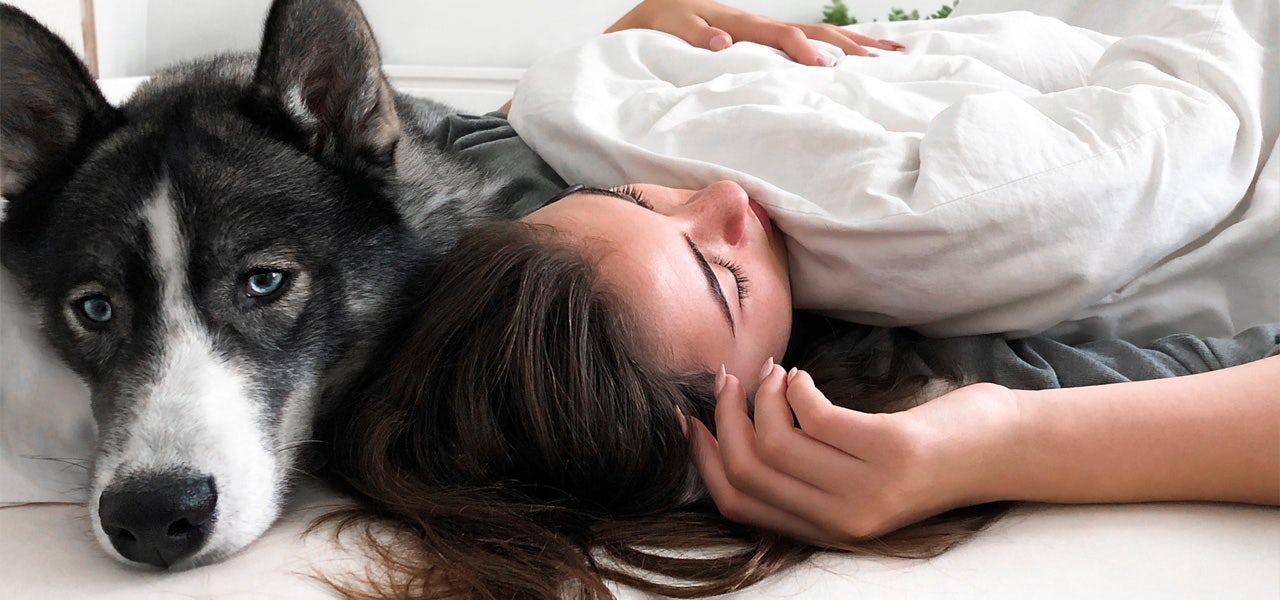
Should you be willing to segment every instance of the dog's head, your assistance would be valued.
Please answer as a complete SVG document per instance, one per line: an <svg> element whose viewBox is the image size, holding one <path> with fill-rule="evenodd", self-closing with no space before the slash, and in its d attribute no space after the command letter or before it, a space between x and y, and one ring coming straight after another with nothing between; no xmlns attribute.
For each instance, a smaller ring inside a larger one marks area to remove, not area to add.
<svg viewBox="0 0 1280 600"><path fill-rule="evenodd" d="M259 59L229 57L194 63L160 73L120 109L108 104L76 56L52 33L12 7L3 7L0 153L5 214L0 236L2 260L26 291L54 348L89 383L100 439L89 499L94 531L108 553L128 561L178 569L218 560L255 540L275 519L300 446L306 443L318 400L386 329L387 314L408 271L404 258L412 250L403 220L383 191L392 174L400 124L370 29L353 1L277 1L269 15Z"/></svg>

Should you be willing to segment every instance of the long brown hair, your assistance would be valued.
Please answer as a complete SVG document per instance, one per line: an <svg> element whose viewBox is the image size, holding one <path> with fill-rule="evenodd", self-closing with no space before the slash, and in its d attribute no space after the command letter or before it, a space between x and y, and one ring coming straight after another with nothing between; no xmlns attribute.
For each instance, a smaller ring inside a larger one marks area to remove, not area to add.
<svg viewBox="0 0 1280 600"><path fill-rule="evenodd" d="M592 261L574 245L556 241L553 232L520 222L489 223L467 234L440 266L402 343L389 354L383 375L329 416L322 430L333 448L327 475L362 501L360 507L327 516L342 531L358 528L373 560L371 570L353 579L330 579L330 583L351 597L446 598L609 598L608 580L672 597L699 597L736 591L808 558L818 547L725 520L700 490L690 460L691 449L676 410L713 424L713 376L706 372L668 373L648 353L639 325L616 294L600 283ZM852 356L810 351L805 364L837 397L857 399L858 410L885 411L917 393L925 378L910 373L899 344L887 337L874 355ZM960 509L879 538L839 548L854 553L909 557L935 556L986 525L1000 513L1000 507Z"/></svg>

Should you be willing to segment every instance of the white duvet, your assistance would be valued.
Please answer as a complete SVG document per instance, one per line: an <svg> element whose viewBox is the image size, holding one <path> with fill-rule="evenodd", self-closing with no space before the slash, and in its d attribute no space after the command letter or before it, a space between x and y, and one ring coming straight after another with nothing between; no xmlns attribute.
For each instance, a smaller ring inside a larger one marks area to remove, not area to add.
<svg viewBox="0 0 1280 600"><path fill-rule="evenodd" d="M956 16L943 20L854 26L870 36L898 40L909 49L875 58L842 57L834 68L799 66L772 49L744 43L714 54L657 32L612 34L534 64L517 89L510 117L517 131L569 181L608 186L635 181L696 188L722 178L740 182L788 235L795 305L870 324L914 326L932 335L1044 332L1063 338L1117 336L1140 342L1173 332L1226 336L1250 325L1280 319L1280 161L1275 151L1280 110L1280 3L1270 2L1081 2L1036 4L1063 20L1021 12ZM963 0L961 12L986 12L1011 8L1004 3Z"/></svg>

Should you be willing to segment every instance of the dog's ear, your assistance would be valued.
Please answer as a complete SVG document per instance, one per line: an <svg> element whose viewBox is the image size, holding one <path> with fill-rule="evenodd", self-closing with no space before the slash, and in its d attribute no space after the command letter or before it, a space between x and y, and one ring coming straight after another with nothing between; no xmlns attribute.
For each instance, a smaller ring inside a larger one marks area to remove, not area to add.
<svg viewBox="0 0 1280 600"><path fill-rule="evenodd" d="M379 175L393 167L394 151L400 135L400 123L394 105L394 93L382 71L379 51L368 23L355 0L275 0L269 12L254 80L253 110L279 124L281 119L294 129L304 146L325 164L362 175Z"/></svg>
<svg viewBox="0 0 1280 600"><path fill-rule="evenodd" d="M0 193L11 199L45 181L63 178L79 161L92 142L119 124L122 118L118 110L107 102L83 64L61 39L25 13L8 5L0 5L0 93L4 95L0 107Z"/></svg>

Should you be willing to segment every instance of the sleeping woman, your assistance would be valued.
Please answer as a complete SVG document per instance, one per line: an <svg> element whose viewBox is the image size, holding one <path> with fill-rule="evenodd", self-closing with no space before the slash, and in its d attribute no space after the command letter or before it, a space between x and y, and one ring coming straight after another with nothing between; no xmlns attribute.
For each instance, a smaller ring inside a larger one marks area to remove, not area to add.
<svg viewBox="0 0 1280 600"><path fill-rule="evenodd" d="M543 206L520 221L486 225L467 234L443 264L382 377L331 416L332 476L365 502L344 521L389 526L368 538L386 572L370 573L376 591L437 597L608 597L606 579L681 598L738 590L824 549L907 557L935 556L991 522L1014 500L1075 503L1200 500L1280 505L1280 330L1274 257L1277 188L1264 180L1274 166L1275 123L1249 112L1250 103L1271 106L1280 90L1216 101L1203 85L1116 82L1155 75L1119 59L1130 43L1182 48L1176 33L1115 38L1093 33L1057 39L1096 45L1097 81L1072 94L1053 73L1038 73L1046 90L1018 97L1046 120L1009 108L1003 116L1045 143L1044 149L991 131L1008 148L971 149L986 166L1012 163L1025 171L991 176L960 152L943 157L927 153L932 126L972 133L986 93L1013 78L996 67L946 85L968 91L950 105L905 93L859 107L898 125L837 118L828 127L853 126L874 156L900 163L885 176L856 162L817 165L802 151L815 140L757 136L760 147L778 148L761 164L724 155L735 148L706 147L704 123L674 119L682 105L720 111L721 140L749 141L755 110L785 117L786 109L757 100L813 96L813 79L826 81L823 106L848 85L840 70L877 70L882 83L932 55L835 60L837 67L781 65L779 56L749 47L699 55L647 34L608 36L583 51L617 67L601 86L564 76L574 88L544 96L589 107L587 120L539 113L539 86L521 84L512 119L555 167L548 166L497 116L453 120L451 145L490 164L527 174L516 194ZM922 45L984 38L971 28L1033 22L1017 15L868 30L874 39L918 35ZM610 105L610 92L632 86L632 98L650 87L702 96L647 97L671 119L650 119L646 131L602 143L608 131L625 131L625 99ZM758 67L778 87L744 101L739 80L695 77L725 61ZM1189 13L1164 25L1230 28L1221 11L1179 5ZM1225 140L1177 128L1232 117L1239 131ZM1162 167L1183 164L1196 138L1207 153L1194 177ZM950 169L977 191L937 193L937 172ZM1098 187L1077 192L1062 183L1082 163ZM1231 278L1260 269L1272 277L1240 292ZM1194 310L1200 300L1168 301L1196 289L1221 310ZM829 170L871 177L839 189ZM1017 256L939 253L969 245ZM1025 63L1018 44L991 48L993 63L1006 53ZM895 265L893 269L869 279L862 260ZM1191 203L1174 215L1143 215L1176 201ZM1217 63L1188 66L1211 84ZM1120 240L1109 239L1140 223L1160 225ZM1129 168L1128 181L1106 161L1115 156ZM1065 261L1097 268L1058 272ZM1217 260L1195 253L1202 248L1223 249ZM903 209L890 215L876 212L877 202ZM859 79L887 96L896 88ZM1218 267L1223 284L1201 277ZM1180 120L1140 109L1171 110ZM688 77L668 82L662 69Z"/></svg>

